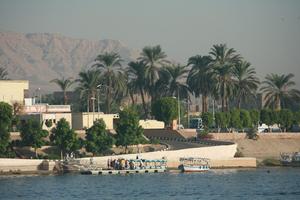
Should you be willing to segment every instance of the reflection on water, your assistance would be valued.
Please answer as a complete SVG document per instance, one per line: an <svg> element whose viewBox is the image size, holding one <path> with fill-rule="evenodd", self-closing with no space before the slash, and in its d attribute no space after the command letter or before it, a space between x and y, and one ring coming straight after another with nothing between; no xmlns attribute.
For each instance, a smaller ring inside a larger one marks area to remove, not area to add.
<svg viewBox="0 0 300 200"><path fill-rule="evenodd" d="M259 169L222 169L212 170L207 173L190 173L186 174L182 173L144 174L112 175L102 175L98 176L71 174L67 175L49 176L0 176L0 199L115 199L191 199L300 199L300 168L261 168Z"/></svg>

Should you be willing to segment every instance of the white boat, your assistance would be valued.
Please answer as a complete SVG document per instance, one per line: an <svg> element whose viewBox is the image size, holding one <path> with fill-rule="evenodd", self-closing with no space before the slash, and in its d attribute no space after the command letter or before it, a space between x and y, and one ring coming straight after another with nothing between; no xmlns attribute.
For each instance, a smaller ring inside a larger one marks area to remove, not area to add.
<svg viewBox="0 0 300 200"><path fill-rule="evenodd" d="M182 158L180 158L180 163L181 163L178 168L183 172L202 172L209 171L210 169L209 163L209 159L205 158L193 157L184 158L186 157Z"/></svg>

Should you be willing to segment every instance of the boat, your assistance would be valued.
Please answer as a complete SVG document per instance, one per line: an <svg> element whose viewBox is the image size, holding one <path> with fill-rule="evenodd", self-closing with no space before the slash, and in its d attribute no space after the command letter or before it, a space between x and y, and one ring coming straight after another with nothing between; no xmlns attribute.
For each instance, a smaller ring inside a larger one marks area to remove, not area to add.
<svg viewBox="0 0 300 200"><path fill-rule="evenodd" d="M103 169L101 168L97 168L96 169L94 165L87 166L81 169L80 172L82 174L94 174L92 175L101 174L118 174L139 173L153 173L166 172L166 164L167 162L165 158L161 159L155 159L151 160L145 159L129 159L119 158L112 160L108 160L108 164L107 168Z"/></svg>
<svg viewBox="0 0 300 200"><path fill-rule="evenodd" d="M205 158L195 157L182 157L184 158L180 158L180 163L181 163L178 168L183 172L202 172L209 171L210 169L209 163L209 159Z"/></svg>
<svg viewBox="0 0 300 200"><path fill-rule="evenodd" d="M299 167L300 165L300 152L294 152L290 153L281 153L280 156L280 160L282 165L285 166L295 166Z"/></svg>

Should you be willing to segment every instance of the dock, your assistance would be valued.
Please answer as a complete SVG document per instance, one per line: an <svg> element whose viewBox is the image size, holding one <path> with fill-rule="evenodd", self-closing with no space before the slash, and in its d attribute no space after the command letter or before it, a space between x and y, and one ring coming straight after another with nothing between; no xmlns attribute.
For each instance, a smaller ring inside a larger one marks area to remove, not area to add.
<svg viewBox="0 0 300 200"><path fill-rule="evenodd" d="M159 173L166 172L166 169L138 169L134 170L85 170L80 172L81 174L90 175L99 175L116 174L127 174L150 173Z"/></svg>

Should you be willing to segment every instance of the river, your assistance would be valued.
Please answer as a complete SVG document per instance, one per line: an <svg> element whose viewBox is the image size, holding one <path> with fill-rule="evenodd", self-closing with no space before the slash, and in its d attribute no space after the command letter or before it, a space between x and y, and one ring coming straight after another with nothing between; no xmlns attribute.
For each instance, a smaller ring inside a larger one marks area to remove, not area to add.
<svg viewBox="0 0 300 200"><path fill-rule="evenodd" d="M9 200L18 199L53 199L58 200L63 199L67 200L72 199L128 199L132 200L137 199L141 200L146 199L179 199L183 200L192 199L256 199L286 199L300 199L300 168L258 168L256 169L226 169L212 170L206 173L188 173L190 174L178 173L144 174L112 175L97 175L99 176L74 174L41 176L39 175L31 176L27 175L7 176L0 176L0 199L5 199Z"/></svg>

